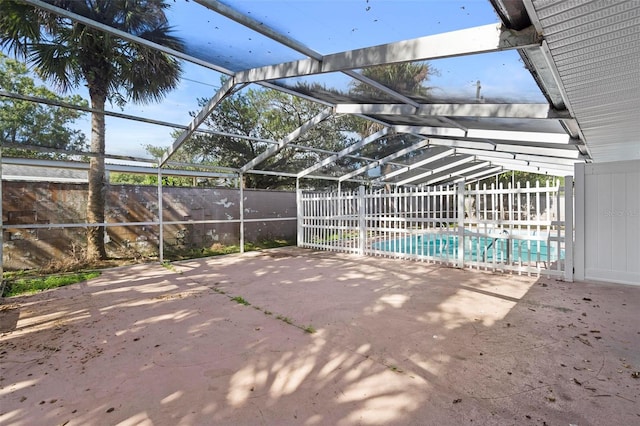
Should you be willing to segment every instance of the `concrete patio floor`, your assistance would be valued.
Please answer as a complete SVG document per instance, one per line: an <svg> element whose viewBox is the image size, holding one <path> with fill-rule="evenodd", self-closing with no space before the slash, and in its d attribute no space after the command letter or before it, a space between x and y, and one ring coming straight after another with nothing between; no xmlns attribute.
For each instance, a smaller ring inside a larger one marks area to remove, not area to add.
<svg viewBox="0 0 640 426"><path fill-rule="evenodd" d="M638 319L640 287L595 283L567 283L555 280L452 269L421 263L286 248L175 263L172 269L153 264L108 269L95 280L26 297L6 299L0 307L0 424L13 425L450 425L640 425L640 323ZM237 304L240 296L251 305Z"/></svg>

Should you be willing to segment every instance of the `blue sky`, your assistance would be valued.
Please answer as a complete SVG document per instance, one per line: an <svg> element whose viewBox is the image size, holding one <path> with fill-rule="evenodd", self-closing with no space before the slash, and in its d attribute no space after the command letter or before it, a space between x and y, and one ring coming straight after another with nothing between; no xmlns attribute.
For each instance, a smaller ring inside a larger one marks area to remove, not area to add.
<svg viewBox="0 0 640 426"><path fill-rule="evenodd" d="M225 0L226 4L308 46L322 54L326 54L499 22L488 0ZM209 59L230 69L241 69L299 59L304 57L191 1L178 0L171 3L168 16L177 33L186 43L189 53ZM499 98L529 102L544 102L543 98L529 73L520 61L516 51L444 59L430 62L439 72L428 84L435 87L435 96L463 96L474 99L477 79L481 81L483 96L490 98ZM197 98L213 96L219 86L220 74L196 65L184 63L184 77L177 89L169 94L161 104L127 105L122 112L170 122L188 124L190 120L189 111L198 111ZM170 128L107 117L107 152L111 154L146 156L143 145L168 146L173 142ZM347 90L348 78L332 74L310 77L310 79ZM88 116L77 124L88 136L89 122ZM77 92L88 99L86 89Z"/></svg>

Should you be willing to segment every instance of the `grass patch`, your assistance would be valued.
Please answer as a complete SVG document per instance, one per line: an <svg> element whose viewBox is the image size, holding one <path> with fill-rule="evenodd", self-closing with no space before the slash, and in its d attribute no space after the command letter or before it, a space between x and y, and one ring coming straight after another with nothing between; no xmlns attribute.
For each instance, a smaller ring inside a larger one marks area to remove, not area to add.
<svg viewBox="0 0 640 426"><path fill-rule="evenodd" d="M99 276L102 273L98 271L87 271L61 275L54 275L35 277L30 277L26 276L22 273L8 273L5 275L6 279L6 285L2 297L10 297L25 294L31 294L50 289L85 281Z"/></svg>
<svg viewBox="0 0 640 426"><path fill-rule="evenodd" d="M167 247L165 250L165 256L172 260L180 260L200 258L239 253L240 249L240 245L232 245L214 244L209 247L199 248L181 249L174 247ZM295 245L295 241L282 239L274 239L272 240L265 240L254 243L249 242L244 245L245 252L274 248L290 246Z"/></svg>
<svg viewBox="0 0 640 426"><path fill-rule="evenodd" d="M166 269L175 272L176 270L174 265L168 261L164 261L160 264Z"/></svg>
<svg viewBox="0 0 640 426"><path fill-rule="evenodd" d="M289 318L285 316L279 315L277 315L276 318L288 324L292 325L293 323L293 321Z"/></svg>
<svg viewBox="0 0 640 426"><path fill-rule="evenodd" d="M305 327L303 329L306 333L312 334L316 332L316 329L311 325L309 325Z"/></svg>
<svg viewBox="0 0 640 426"><path fill-rule="evenodd" d="M231 300L243 305L249 306L250 304L247 300L240 296L236 296L236 297L231 298Z"/></svg>

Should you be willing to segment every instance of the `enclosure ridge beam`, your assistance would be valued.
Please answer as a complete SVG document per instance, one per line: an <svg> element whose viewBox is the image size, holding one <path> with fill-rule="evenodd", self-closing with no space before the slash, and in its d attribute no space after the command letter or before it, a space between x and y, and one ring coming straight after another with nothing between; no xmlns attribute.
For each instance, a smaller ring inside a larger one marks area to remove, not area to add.
<svg viewBox="0 0 640 426"><path fill-rule="evenodd" d="M507 169L544 174L549 174L557 176L563 176L573 173L573 166L567 166L563 165L546 163L512 159L503 159L481 155L476 155L477 158L486 161L490 161L492 164L499 165Z"/></svg>
<svg viewBox="0 0 640 426"><path fill-rule="evenodd" d="M429 176L439 173L466 163L471 162L476 160L476 157L472 156L468 156L456 161L449 163L445 165L411 177L405 179L396 183L399 185L405 185L414 182L423 178Z"/></svg>
<svg viewBox="0 0 640 426"><path fill-rule="evenodd" d="M525 156L530 156L534 158L547 158L553 161L572 163L584 161L584 156L576 149L555 149L537 146L517 145L499 144L494 147L489 147L487 143L481 142L453 141L445 140L432 140L433 145L454 147L461 153L474 155L477 153L508 158L513 158Z"/></svg>
<svg viewBox="0 0 640 426"><path fill-rule="evenodd" d="M176 139L172 145L162 157L159 163L159 167L162 167L176 150L188 139L213 111L222 100L232 92L236 85L233 78L229 78L193 119L186 129Z"/></svg>
<svg viewBox="0 0 640 426"><path fill-rule="evenodd" d="M371 169L385 164L393 160L403 156L409 153L429 145L429 139L425 139L411 146L398 151L383 158L375 161L356 170L340 177L340 182L344 181L361 174Z"/></svg>
<svg viewBox="0 0 640 426"><path fill-rule="evenodd" d="M502 141L523 142L527 144L534 143L543 143L554 144L558 147L567 146L576 146L581 144L580 140L571 137L565 133L539 132L532 132L494 129L470 129L466 132L459 129L444 127L418 126L397 125L392 127L399 133L412 133L427 136L472 139L483 141Z"/></svg>
<svg viewBox="0 0 640 426"><path fill-rule="evenodd" d="M466 137L467 132L463 130L454 128L446 127L420 126L397 125L392 127L396 132L401 133L407 133L428 136L438 136L455 137L462 138Z"/></svg>
<svg viewBox="0 0 640 426"><path fill-rule="evenodd" d="M535 155L519 153L511 151L489 151L480 149L466 148L456 148L458 153L472 155L484 155L488 157L491 157L507 159L515 159L527 161L532 161L547 162L550 164L556 164L571 165L581 161L574 158L568 157L557 157L545 155ZM539 152L537 148L532 151Z"/></svg>
<svg viewBox="0 0 640 426"><path fill-rule="evenodd" d="M233 72L225 68L200 59L182 52L145 39L85 17L47 3L39 0L22 0L27 4L73 20L73 21L81 23L87 26L109 34L114 35L125 40L137 43L146 46L187 61L231 76Z"/></svg>
<svg viewBox="0 0 640 426"><path fill-rule="evenodd" d="M330 107L323 110L315 116L290 133L275 145L269 147L262 153L240 168L240 173L244 173L252 169L257 165L279 152L283 148L308 131L332 115L333 115L333 108Z"/></svg>
<svg viewBox="0 0 640 426"><path fill-rule="evenodd" d="M528 27L520 31L510 30L500 24L491 24L391 43L323 56L323 72L329 72L338 70L360 68L402 62L429 60L474 54L516 49L541 45L542 39L533 26Z"/></svg>
<svg viewBox="0 0 640 426"><path fill-rule="evenodd" d="M304 177L312 172L328 165L345 156L387 135L393 131L390 128L386 127L357 142L347 147L335 154L298 173L297 177L299 178Z"/></svg>
<svg viewBox="0 0 640 426"><path fill-rule="evenodd" d="M447 157L452 156L456 154L456 149L449 149L424 159L392 172L380 177L375 181L385 181L398 175L406 173L422 166Z"/></svg>
<svg viewBox="0 0 640 426"><path fill-rule="evenodd" d="M587 159L574 145L564 145L549 143L532 142L526 143L515 141L494 142L479 140L468 140L436 138L430 138L432 145L478 150L495 153L503 153L512 157L519 154L528 154L548 156L560 158L569 158L578 161L583 161Z"/></svg>
<svg viewBox="0 0 640 426"><path fill-rule="evenodd" d="M312 59L308 59L255 68L237 73L238 82L255 82L289 77L341 71L402 62L421 61L531 47L541 45L542 39L532 26L519 31L510 30L498 23L481 26L386 44L327 55L320 58L309 55Z"/></svg>
<svg viewBox="0 0 640 426"><path fill-rule="evenodd" d="M433 116L442 117L475 117L498 118L560 119L570 119L569 111L560 111L556 110L548 104L543 103L537 104L479 104L475 103L463 104L418 104L414 105L392 104L336 104L336 113L352 114L397 115Z"/></svg>

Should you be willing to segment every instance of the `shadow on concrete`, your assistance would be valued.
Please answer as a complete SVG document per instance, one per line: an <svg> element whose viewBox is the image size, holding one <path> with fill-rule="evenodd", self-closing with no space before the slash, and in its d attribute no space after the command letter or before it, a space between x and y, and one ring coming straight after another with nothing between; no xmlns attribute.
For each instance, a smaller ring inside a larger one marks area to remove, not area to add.
<svg viewBox="0 0 640 426"><path fill-rule="evenodd" d="M639 421L640 380L633 378L640 364L638 331L634 311L640 301L640 288L599 284L567 283L544 279L458 270L426 264L287 248L176 263L172 268L144 265L112 269L91 282L12 300L21 310L15 330L1 334L0 422L10 424L144 424L148 425L257 424L300 425L403 424L632 424ZM251 305L235 303L239 296Z"/></svg>

